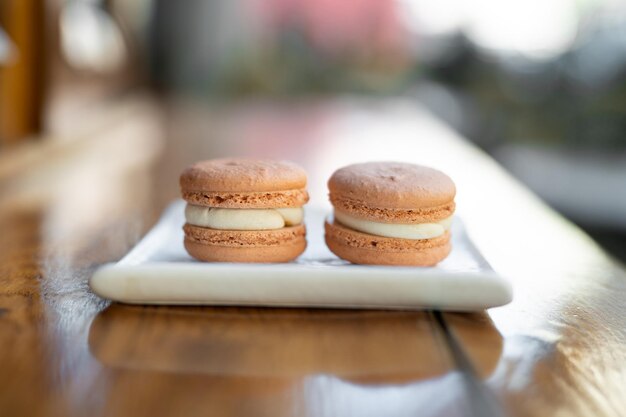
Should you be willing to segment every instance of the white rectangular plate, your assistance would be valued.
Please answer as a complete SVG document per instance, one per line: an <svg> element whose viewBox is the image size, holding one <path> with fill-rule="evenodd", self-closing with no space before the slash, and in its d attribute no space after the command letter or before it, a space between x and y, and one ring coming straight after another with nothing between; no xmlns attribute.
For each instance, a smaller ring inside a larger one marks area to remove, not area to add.
<svg viewBox="0 0 626 417"><path fill-rule="evenodd" d="M282 264L205 263L193 260L183 248L184 201L177 201L170 205L154 228L118 263L103 266L97 270L90 280L90 287L99 296L116 301L138 304L252 305L268 306L409 309L435 309L461 311L473 311L502 305L512 301L511 285L495 273L473 245L460 221L456 218L452 227L452 251L449 257L433 268L368 266L353 265L339 259L328 250L323 239L324 212L317 210L307 209L306 218L308 247L304 254L294 262Z"/></svg>

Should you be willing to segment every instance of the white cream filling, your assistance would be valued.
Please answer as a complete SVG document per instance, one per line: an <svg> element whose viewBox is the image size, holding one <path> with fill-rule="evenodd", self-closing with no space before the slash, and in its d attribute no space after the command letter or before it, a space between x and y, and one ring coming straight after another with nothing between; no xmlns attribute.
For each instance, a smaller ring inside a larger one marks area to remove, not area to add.
<svg viewBox="0 0 626 417"><path fill-rule="evenodd" d="M304 210L300 207L294 208L258 209L231 209L199 206L187 204L185 211L185 217L188 224L215 229L228 230L265 230L278 229L288 226L293 226L302 223Z"/></svg>
<svg viewBox="0 0 626 417"><path fill-rule="evenodd" d="M452 216L435 223L404 224L390 223L380 223L356 218L336 210L333 217L341 224L355 230L365 233L385 237L409 239L429 239L441 236L450 228L452 221Z"/></svg>

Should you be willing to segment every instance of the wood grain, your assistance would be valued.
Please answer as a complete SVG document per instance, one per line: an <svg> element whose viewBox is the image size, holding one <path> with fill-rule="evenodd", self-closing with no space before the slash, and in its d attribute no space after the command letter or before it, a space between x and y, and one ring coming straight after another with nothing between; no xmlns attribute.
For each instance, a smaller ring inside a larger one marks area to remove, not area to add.
<svg viewBox="0 0 626 417"><path fill-rule="evenodd" d="M508 223L507 232L516 237L503 248L499 242L499 232L487 226L494 223L494 217L477 211L472 218L474 227L482 232L475 237L482 250L498 271L513 281L515 292L514 302L508 306L490 311L491 320L505 337L505 347L496 371L488 378L487 385L506 406L511 415L528 416L537 415L539 410L545 415L556 415L566 410L567 415L626 415L626 275L622 269L577 228L557 217L540 202L529 196L516 184L510 184L503 198L492 202L494 212L504 213L508 206L511 217L525 220ZM445 315L449 325L460 337L466 349L472 351L485 344L473 328L474 323L457 316ZM497 354L484 348L474 360ZM511 212L510 207L523 208L523 212Z"/></svg>
<svg viewBox="0 0 626 417"><path fill-rule="evenodd" d="M185 102L170 102L161 113L152 110L127 114L124 123L117 119L89 133L88 146L79 146L47 158L36 158L21 170L14 167L0 181L0 415L65 416L93 415L116 416L205 415L254 416L409 415L499 415L503 410L512 415L620 415L623 411L626 340L624 273L585 236L548 209L492 162L413 104L403 100L371 101L338 100L301 103L250 103L210 109ZM86 281L96 266L120 258L155 221L163 207L178 194L178 172L193 160L234 154L293 159L308 170L312 204L327 206L325 181L333 170L346 163L376 159L407 160L434 166L448 172L458 185L458 209L475 241L495 268L513 279L516 300L509 306L474 315L446 314L436 321L436 312L411 312L128 306L107 303L89 292Z"/></svg>

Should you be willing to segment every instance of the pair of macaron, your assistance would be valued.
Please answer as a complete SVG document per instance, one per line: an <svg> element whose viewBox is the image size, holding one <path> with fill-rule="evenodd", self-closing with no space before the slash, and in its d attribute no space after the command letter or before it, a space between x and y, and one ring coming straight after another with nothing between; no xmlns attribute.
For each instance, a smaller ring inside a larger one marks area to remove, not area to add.
<svg viewBox="0 0 626 417"><path fill-rule="evenodd" d="M282 161L239 159L218 159L196 163L182 172L180 182L183 199L187 202L184 246L190 255L201 261L226 262L288 262L298 257L306 249L306 230L303 220L303 207L309 198L306 188L306 172L294 163ZM341 259L359 264L432 266L444 259L450 252L450 226L455 208L455 185L448 176L435 169L411 164L394 162L370 162L343 167L335 172L328 181L329 197L335 211L325 222L325 238L328 248Z"/></svg>

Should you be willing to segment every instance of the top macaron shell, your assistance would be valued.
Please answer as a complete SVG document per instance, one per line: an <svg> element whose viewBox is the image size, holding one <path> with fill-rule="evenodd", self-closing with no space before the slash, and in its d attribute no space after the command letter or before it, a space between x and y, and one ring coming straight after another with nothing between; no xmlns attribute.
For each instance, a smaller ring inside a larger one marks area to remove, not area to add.
<svg viewBox="0 0 626 417"><path fill-rule="evenodd" d="M308 201L308 194L305 188L307 183L306 173L302 168L293 163L287 161L229 158L204 161L192 165L183 171L180 178L180 186L184 199L191 204L212 207L235 208L261 208L300 207Z"/></svg>
<svg viewBox="0 0 626 417"><path fill-rule="evenodd" d="M346 166L336 171L328 181L331 201L335 208L357 217L373 221L393 223L418 223L442 220L452 215L455 209L454 198L457 191L452 180L444 173L432 168L407 163L393 162L369 162Z"/></svg>
<svg viewBox="0 0 626 417"><path fill-rule="evenodd" d="M238 191L243 192L276 191L295 189L302 189L306 187L307 180L305 171L293 162L283 161L231 158L202 161L194 164L184 170L180 179L180 185L183 190L196 191Z"/></svg>

